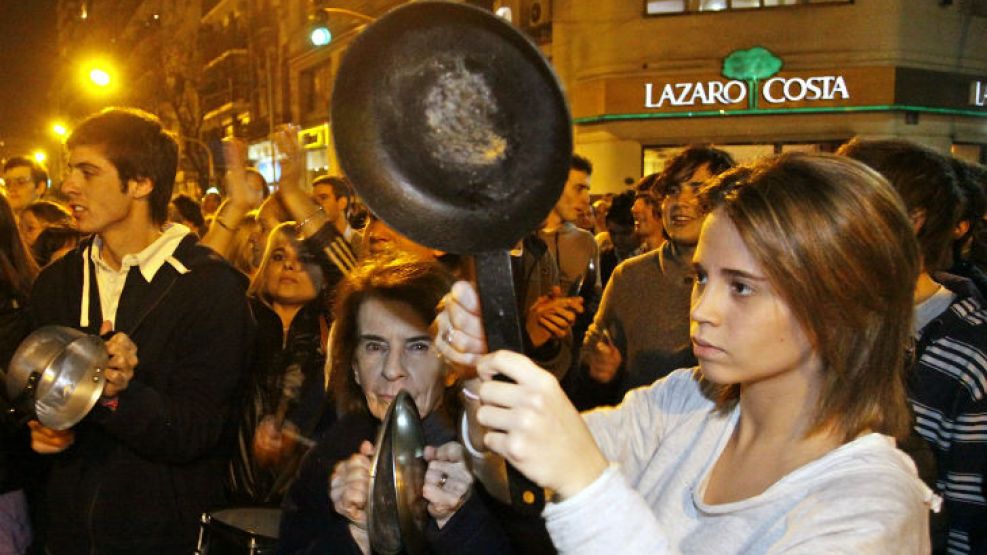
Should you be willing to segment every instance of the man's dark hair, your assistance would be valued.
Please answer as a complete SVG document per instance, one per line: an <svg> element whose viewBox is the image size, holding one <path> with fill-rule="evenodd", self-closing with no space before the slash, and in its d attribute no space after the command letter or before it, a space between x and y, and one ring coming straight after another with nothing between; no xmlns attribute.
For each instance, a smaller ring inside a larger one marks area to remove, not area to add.
<svg viewBox="0 0 987 555"><path fill-rule="evenodd" d="M657 179L661 175L658 173L653 173L643 177L633 184L632 189L638 193L653 193Z"/></svg>
<svg viewBox="0 0 987 555"><path fill-rule="evenodd" d="M570 168L574 170L581 171L591 176L593 167L591 161L587 158L579 154L573 153L571 159Z"/></svg>
<svg viewBox="0 0 987 555"><path fill-rule="evenodd" d="M605 222L611 222L615 224L628 226L634 224L631 209L635 199L635 193L632 191L625 191L613 197L610 207L605 218Z"/></svg>
<svg viewBox="0 0 987 555"><path fill-rule="evenodd" d="M635 194L634 200L640 199L644 201L650 208L653 217L660 219L661 217L661 209L662 199L658 197L650 191L640 191Z"/></svg>
<svg viewBox="0 0 987 555"><path fill-rule="evenodd" d="M884 176L902 197L909 215L924 214L924 222L916 234L922 254L925 271L931 272L948 267L950 262L952 235L961 213L962 194L957 184L957 179L948 159L931 148L901 139L862 140L855 138L838 149L837 154L847 156L862 162Z"/></svg>
<svg viewBox="0 0 987 555"><path fill-rule="evenodd" d="M31 253L39 266L43 267L52 262L52 258L55 253L67 247L71 248L77 245L82 235L78 230L71 226L63 225L50 226L41 231L31 249Z"/></svg>
<svg viewBox="0 0 987 555"><path fill-rule="evenodd" d="M341 176L322 175L314 179L312 183L313 187L317 185L328 185L332 187L334 196L338 199L343 198L349 199L352 193L351 187L347 179Z"/></svg>
<svg viewBox="0 0 987 555"><path fill-rule="evenodd" d="M969 228L966 234L958 240L962 242L977 231L987 210L987 192L984 187L987 183L987 168L973 163L956 158L951 158L951 164L957 178L957 183L963 194L963 207L959 222L965 221L969 223Z"/></svg>
<svg viewBox="0 0 987 555"><path fill-rule="evenodd" d="M149 196L150 215L154 223L160 225L167 220L168 205L172 194L178 163L178 144L174 137L164 129L159 119L152 114L133 108L107 108L83 121L72 133L66 143L69 149L79 146L92 146L100 148L105 156L116 168L124 190L130 180L149 179L154 188Z"/></svg>
<svg viewBox="0 0 987 555"><path fill-rule="evenodd" d="M680 185L702 166L707 165L711 175L715 176L735 166L736 163L730 154L723 150L707 145L690 145L685 149L666 163L665 167L655 181L653 189L656 194L662 197L666 196L671 187Z"/></svg>
<svg viewBox="0 0 987 555"><path fill-rule="evenodd" d="M179 194L171 200L177 210L184 220L191 222L195 227L194 231L199 232L204 227L205 223L201 211L201 207L199 203L186 194Z"/></svg>
<svg viewBox="0 0 987 555"><path fill-rule="evenodd" d="M24 208L24 213L31 213L38 219L51 224L59 224L72 225L74 221L71 213L61 205L50 201L41 200L33 202Z"/></svg>
<svg viewBox="0 0 987 555"><path fill-rule="evenodd" d="M40 182L44 182L47 188L49 180L49 175L45 167L39 162L30 157L22 156L15 156L10 158L4 163L3 170L6 171L19 167L27 167L30 169L32 182L36 185Z"/></svg>

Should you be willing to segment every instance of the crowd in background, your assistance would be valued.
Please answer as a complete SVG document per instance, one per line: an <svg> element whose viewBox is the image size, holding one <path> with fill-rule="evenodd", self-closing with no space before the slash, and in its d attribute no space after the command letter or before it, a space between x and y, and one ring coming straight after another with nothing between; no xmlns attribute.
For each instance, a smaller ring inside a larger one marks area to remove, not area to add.
<svg viewBox="0 0 987 555"><path fill-rule="evenodd" d="M469 276L469 260L416 243L367 210L343 175L307 178L293 127L276 136L283 157L279 184L269 184L247 161L245 145L234 139L223 146L228 172L221 191L211 187L202 199L170 194L176 161L160 154L172 145L152 116L120 109L96 116L70 138L69 177L58 187L39 163L21 156L5 160L0 201L0 368L8 364L21 339L40 324L68 325L94 333L117 332L107 343L113 363L107 377L109 391L85 420L70 431L4 424L0 448L0 553L153 552L189 553L197 540L200 512L247 507L282 507L280 552L367 552L365 489L376 429L402 383L425 420L429 463L424 492L430 517L425 537L433 552L549 553L580 534L570 521L546 527L544 521L506 509L463 468L470 454L457 440L461 384L437 352L437 342L458 348L452 334L440 342L430 326L455 279ZM617 405L629 392L665 379L685 397L688 378L675 370L704 365L696 353L697 290L707 277L697 250L709 213L785 202L784 183L768 189L769 179L811 180L827 162L765 161L739 168L728 152L694 144L619 194L591 195L592 161L574 154L563 193L546 220L511 251L525 354L552 377L577 410ZM918 275L896 286L911 296L907 345L882 360L900 362L911 419L903 429L864 412L852 426L836 415L848 442L871 430L895 436L931 492L927 542L935 553L987 553L987 205L987 169L906 141L853 139L834 157L857 160L844 180L889 182L914 232L906 244L884 244L891 258L904 258L917 240ZM878 280L853 260L856 243L822 255L796 242L788 254L808 267L828 267L847 284ZM821 309L810 341L828 366L841 365L825 346L839 340L837 317ZM621 441L648 444L647 438L604 434L606 410L587 420L608 461L625 456ZM834 293L781 263L768 281L800 282L790 290L817 297ZM831 245L828 228L853 229L862 243L873 228L835 218L815 223L813 243ZM832 386L818 403L822 414L845 401L857 393ZM827 206L835 201L809 186L792 205ZM160 145L150 154L122 144L134 133L145 133ZM863 391L877 391L893 372L858 378ZM856 335L878 338L875 320L860 318ZM819 305L819 299L784 298L798 315L797 303ZM740 231L749 249L762 228ZM118 190L98 189L111 172ZM111 258L117 245L140 245ZM876 297L892 285L873 282ZM862 544L876 551L895 544Z"/></svg>

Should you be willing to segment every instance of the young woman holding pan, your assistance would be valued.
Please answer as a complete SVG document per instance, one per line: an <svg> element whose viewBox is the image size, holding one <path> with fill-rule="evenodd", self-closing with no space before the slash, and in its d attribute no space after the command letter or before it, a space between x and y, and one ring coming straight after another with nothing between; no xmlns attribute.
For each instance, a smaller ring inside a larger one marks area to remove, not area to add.
<svg viewBox="0 0 987 555"><path fill-rule="evenodd" d="M912 462L896 448L894 438L906 435L911 424L903 380L911 336L912 290L919 269L911 225L899 198L881 177L851 160L791 154L734 170L706 185L702 196L710 209L694 259L695 277L690 318L697 368L679 370L652 385L631 391L619 406L578 415L552 378L521 355L504 351L487 355L475 291L465 283L455 284L438 318L438 347L448 360L476 366L481 381L472 389L483 402L476 419L489 430L474 442L501 454L536 483L555 492L543 515L552 539L560 553L610 553L615 545L624 553L923 553L928 551L928 508L934 497L916 476ZM498 373L513 379L511 383L491 379Z"/></svg>

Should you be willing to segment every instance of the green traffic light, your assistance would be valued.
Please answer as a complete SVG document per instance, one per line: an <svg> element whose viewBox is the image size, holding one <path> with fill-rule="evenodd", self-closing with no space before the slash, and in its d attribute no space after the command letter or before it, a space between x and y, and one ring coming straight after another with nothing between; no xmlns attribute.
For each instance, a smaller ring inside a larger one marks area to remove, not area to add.
<svg viewBox="0 0 987 555"><path fill-rule="evenodd" d="M312 44L316 46L324 46L330 43L332 39L332 35L330 31L327 27L321 26L313 30L310 36Z"/></svg>

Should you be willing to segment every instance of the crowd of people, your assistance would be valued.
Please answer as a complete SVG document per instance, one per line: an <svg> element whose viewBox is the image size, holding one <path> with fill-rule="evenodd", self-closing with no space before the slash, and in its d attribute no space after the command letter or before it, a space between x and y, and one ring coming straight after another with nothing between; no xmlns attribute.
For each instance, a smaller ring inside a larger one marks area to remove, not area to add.
<svg viewBox="0 0 987 555"><path fill-rule="evenodd" d="M591 198L592 161L574 153L563 192L544 222L510 251L524 353L489 352L469 259L420 245L368 212L344 176L307 177L295 127L275 134L282 173L274 193L236 138L224 143L225 181L200 199L173 194L179 146L155 116L135 109L112 107L84 120L67 139L68 171L57 188L39 163L19 156L5 161L0 199L0 367L6 367L23 338L43 325L67 326L106 338L103 395L83 421L63 431L15 415L0 424L0 553L192 553L210 539L206 514L221 520L224 511L263 509L278 537L259 537L279 553L371 553L367 508L377 430L398 392L407 391L422 418L427 447L421 499L427 513L422 550L432 553L987 553L987 192L987 169L901 139L851 140L834 154L788 154L739 165L721 148L692 145L623 192ZM539 515L510 505L483 470L508 464L544 490L549 503Z"/></svg>

